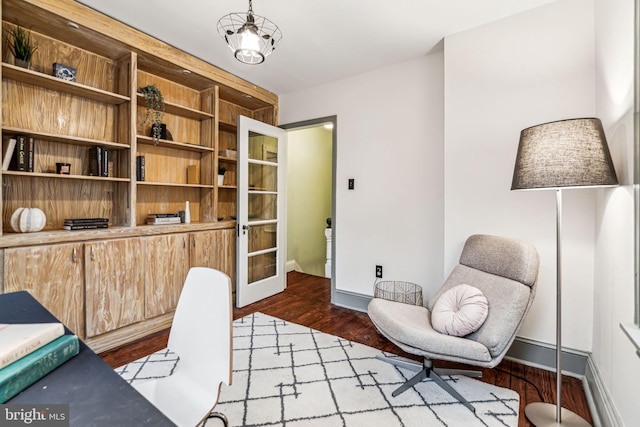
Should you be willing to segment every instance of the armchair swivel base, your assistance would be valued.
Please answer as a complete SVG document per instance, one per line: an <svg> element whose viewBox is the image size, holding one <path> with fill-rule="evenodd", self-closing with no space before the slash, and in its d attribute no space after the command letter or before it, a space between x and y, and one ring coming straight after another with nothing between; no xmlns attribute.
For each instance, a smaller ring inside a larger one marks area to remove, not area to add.
<svg viewBox="0 0 640 427"><path fill-rule="evenodd" d="M472 405L461 395L442 378L443 375L463 375L469 377L478 378L482 377L482 372L469 370L433 368L431 359L424 358L422 365L412 360L399 357L390 357L378 356L377 358L385 362L392 364L401 368L417 371L417 373L398 388L392 392L392 396L395 397L427 378L432 380L471 411L475 413L475 407Z"/></svg>

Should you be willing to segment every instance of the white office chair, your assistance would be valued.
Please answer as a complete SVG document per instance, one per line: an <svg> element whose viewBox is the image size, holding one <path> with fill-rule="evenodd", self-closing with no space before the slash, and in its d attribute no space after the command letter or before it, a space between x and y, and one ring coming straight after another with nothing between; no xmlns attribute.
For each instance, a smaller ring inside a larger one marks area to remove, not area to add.
<svg viewBox="0 0 640 427"><path fill-rule="evenodd" d="M232 380L232 324L231 281L227 275L217 270L201 267L193 267L188 274L176 310L168 341L168 348L179 356L179 361L175 370L170 376L137 384L133 386L179 427L198 426L210 417L220 418L226 427L229 423L223 414L212 412L218 401L221 383L230 385Z"/></svg>

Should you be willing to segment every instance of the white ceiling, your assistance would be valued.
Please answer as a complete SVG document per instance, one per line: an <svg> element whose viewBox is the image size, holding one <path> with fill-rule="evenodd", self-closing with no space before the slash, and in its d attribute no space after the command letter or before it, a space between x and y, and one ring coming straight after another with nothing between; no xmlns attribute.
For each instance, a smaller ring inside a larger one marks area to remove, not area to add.
<svg viewBox="0 0 640 427"><path fill-rule="evenodd" d="M246 13L249 0L79 0L80 2L268 90L282 95L355 75L427 54L440 48L442 37L531 9L556 0L391 0L253 0L253 10L256 15L264 16L279 26L283 34L282 42L261 65L248 65L238 62L217 32L217 21L224 15L234 12Z"/></svg>

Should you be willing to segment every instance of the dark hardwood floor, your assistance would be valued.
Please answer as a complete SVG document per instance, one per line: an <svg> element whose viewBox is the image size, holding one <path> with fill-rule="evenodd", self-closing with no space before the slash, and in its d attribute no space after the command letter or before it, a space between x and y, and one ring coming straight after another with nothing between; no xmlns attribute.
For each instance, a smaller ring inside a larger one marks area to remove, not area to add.
<svg viewBox="0 0 640 427"><path fill-rule="evenodd" d="M378 333L365 313L330 305L330 283L328 279L293 272L288 274L288 285L284 292L246 307L234 309L234 320L255 312L260 312L382 350L419 360L415 356L404 353ZM529 403L542 401L555 404L555 373L510 361L505 360L494 369L483 369L482 381L511 389L520 394L519 426L531 426L524 414L524 408ZM136 342L101 354L102 358L111 366L115 368L166 347L169 330L158 333ZM581 381L573 377L563 376L563 406L593 423ZM435 366L446 367L466 367L463 365L435 361Z"/></svg>

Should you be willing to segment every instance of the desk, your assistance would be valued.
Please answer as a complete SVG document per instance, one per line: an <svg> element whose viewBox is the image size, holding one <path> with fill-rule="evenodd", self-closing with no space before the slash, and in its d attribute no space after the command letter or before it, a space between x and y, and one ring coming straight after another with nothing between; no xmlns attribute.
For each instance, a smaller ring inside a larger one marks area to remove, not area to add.
<svg viewBox="0 0 640 427"><path fill-rule="evenodd" d="M79 427L98 426L173 426L174 424L124 380L96 354L81 341L79 355L77 355L7 402L11 404L69 404L70 425ZM0 323L35 323L58 322L56 318L26 291L22 291L0 295ZM67 328L65 333L71 333Z"/></svg>

